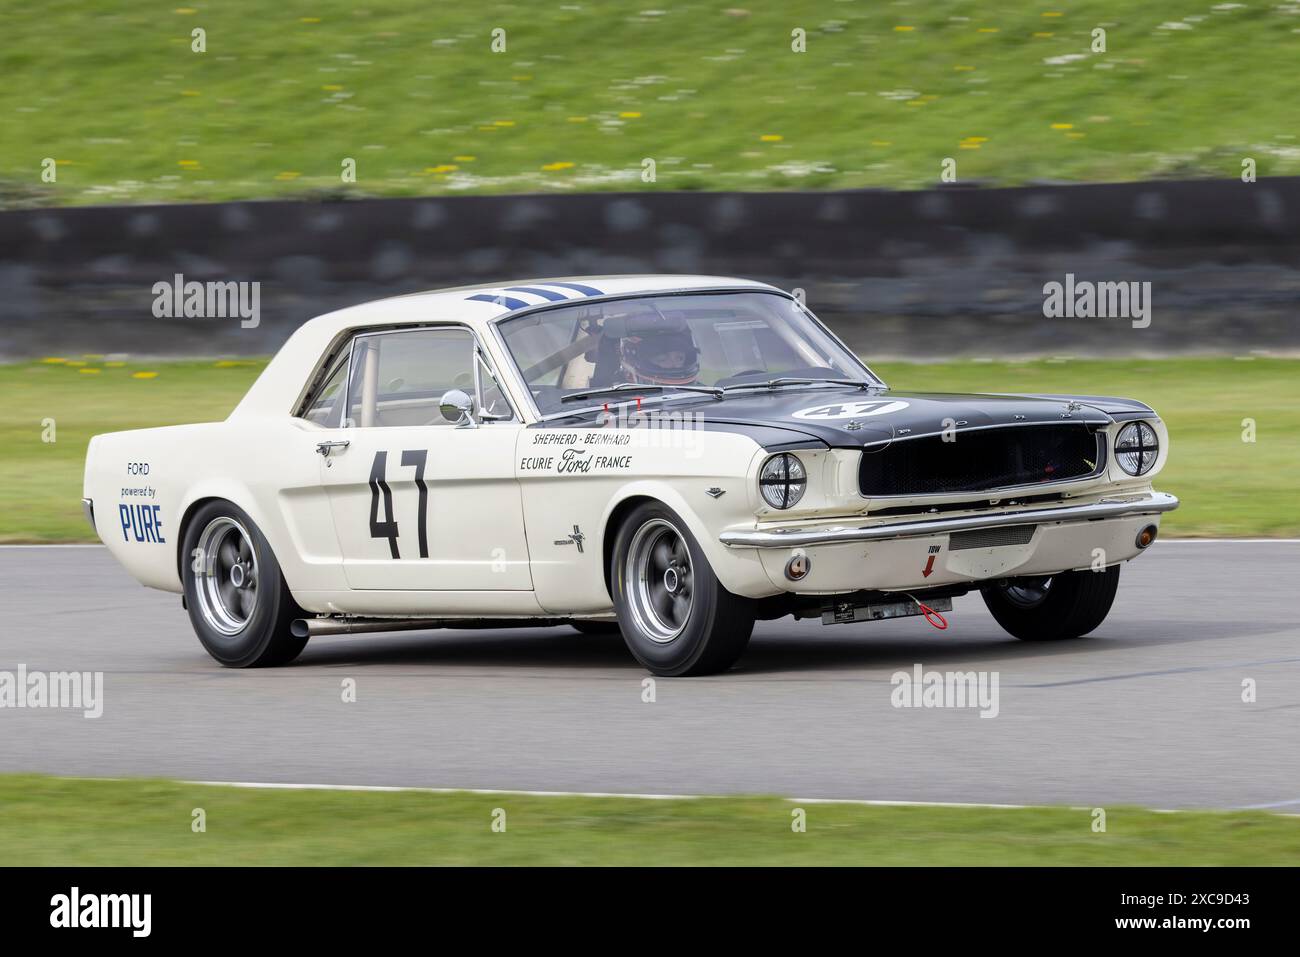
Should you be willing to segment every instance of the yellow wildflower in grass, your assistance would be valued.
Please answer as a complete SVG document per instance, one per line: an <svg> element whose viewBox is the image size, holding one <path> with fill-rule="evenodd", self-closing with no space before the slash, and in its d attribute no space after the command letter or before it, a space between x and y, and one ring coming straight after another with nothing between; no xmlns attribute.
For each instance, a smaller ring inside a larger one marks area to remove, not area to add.
<svg viewBox="0 0 1300 957"><path fill-rule="evenodd" d="M779 142L783 141L783 136L779 134L765 134L760 136L760 140L764 142Z"/></svg>
<svg viewBox="0 0 1300 957"><path fill-rule="evenodd" d="M563 161L542 165L541 169L545 171L558 171L573 168L575 164L571 162Z"/></svg>
<svg viewBox="0 0 1300 957"><path fill-rule="evenodd" d="M453 157L453 160L458 163L464 163L473 162L476 160L476 156L472 155L458 155Z"/></svg>
<svg viewBox="0 0 1300 957"><path fill-rule="evenodd" d="M40 360L43 364L62 364L68 361L65 357L46 357Z"/></svg>
<svg viewBox="0 0 1300 957"><path fill-rule="evenodd" d="M515 75L517 76L512 76L512 80L518 82L528 82L534 79L532 75Z"/></svg>
<svg viewBox="0 0 1300 957"><path fill-rule="evenodd" d="M587 116L569 116L567 119L568 122L573 123L578 123L587 122L588 118Z"/></svg>
<svg viewBox="0 0 1300 957"><path fill-rule="evenodd" d="M620 112L619 117L627 119L642 118L642 112L632 111Z"/></svg>
<svg viewBox="0 0 1300 957"><path fill-rule="evenodd" d="M1042 18L1058 18L1063 16L1063 12L1056 12L1048 11L1041 14Z"/></svg>
<svg viewBox="0 0 1300 957"><path fill-rule="evenodd" d="M299 22L307 24L314 24L322 22L321 17L300 17Z"/></svg>
<svg viewBox="0 0 1300 957"><path fill-rule="evenodd" d="M322 90L332 92L342 91L345 87L340 84L327 84L322 86Z"/></svg>
<svg viewBox="0 0 1300 957"><path fill-rule="evenodd" d="M290 181L296 179L301 175L300 171L282 171L274 177L277 181Z"/></svg>
<svg viewBox="0 0 1300 957"><path fill-rule="evenodd" d="M912 26L903 26L897 25L893 28L895 32L912 32L915 28Z"/></svg>
<svg viewBox="0 0 1300 957"><path fill-rule="evenodd" d="M82 374L99 374L101 370L98 368L88 367L86 368L81 368L77 371Z"/></svg>
<svg viewBox="0 0 1300 957"><path fill-rule="evenodd" d="M187 169L196 169L200 168L200 162L197 160L179 160L177 165Z"/></svg>
<svg viewBox="0 0 1300 957"><path fill-rule="evenodd" d="M497 127L512 127L516 125L514 120L496 120L493 125Z"/></svg>
<svg viewBox="0 0 1300 957"><path fill-rule="evenodd" d="M1051 129L1056 130L1069 130L1073 128L1073 123L1051 123Z"/></svg>
<svg viewBox="0 0 1300 957"><path fill-rule="evenodd" d="M157 377L158 373L153 371L140 371L132 374L132 378L137 379L152 379Z"/></svg>
<svg viewBox="0 0 1300 957"><path fill-rule="evenodd" d="M432 167L427 167L424 171L425 173L442 174L458 170L459 166L452 164L442 164Z"/></svg>

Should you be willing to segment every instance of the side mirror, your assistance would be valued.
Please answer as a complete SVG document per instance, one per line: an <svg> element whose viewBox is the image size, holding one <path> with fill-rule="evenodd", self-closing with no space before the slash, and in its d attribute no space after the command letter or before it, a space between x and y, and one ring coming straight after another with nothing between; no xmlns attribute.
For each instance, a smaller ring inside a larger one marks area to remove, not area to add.
<svg viewBox="0 0 1300 957"><path fill-rule="evenodd" d="M441 414L447 421L455 423L458 428L473 428L477 425L474 420L475 404L473 398L460 389L451 389L444 393L440 401Z"/></svg>

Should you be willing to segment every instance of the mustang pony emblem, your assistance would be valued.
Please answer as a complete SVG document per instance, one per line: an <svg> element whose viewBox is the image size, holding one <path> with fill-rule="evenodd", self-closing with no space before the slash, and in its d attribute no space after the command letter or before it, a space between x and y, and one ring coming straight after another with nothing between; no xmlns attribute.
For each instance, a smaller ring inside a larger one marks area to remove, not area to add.
<svg viewBox="0 0 1300 957"><path fill-rule="evenodd" d="M565 538L556 540L554 544L558 546L577 545L577 550L581 555L584 551L583 544L586 536L581 531L579 526L575 524L572 532Z"/></svg>

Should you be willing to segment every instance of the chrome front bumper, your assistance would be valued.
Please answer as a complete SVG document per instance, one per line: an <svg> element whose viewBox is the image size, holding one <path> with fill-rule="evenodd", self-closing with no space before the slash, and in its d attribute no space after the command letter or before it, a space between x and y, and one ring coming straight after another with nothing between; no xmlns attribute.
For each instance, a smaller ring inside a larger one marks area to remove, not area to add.
<svg viewBox="0 0 1300 957"><path fill-rule="evenodd" d="M1018 525L1076 523L1163 513L1178 508L1179 502L1175 496L1157 491L1133 496L1107 498L1086 504L1019 510L949 518L929 519L853 527L837 525L771 530L726 530L718 536L722 544L731 547L786 548L931 536L960 531Z"/></svg>

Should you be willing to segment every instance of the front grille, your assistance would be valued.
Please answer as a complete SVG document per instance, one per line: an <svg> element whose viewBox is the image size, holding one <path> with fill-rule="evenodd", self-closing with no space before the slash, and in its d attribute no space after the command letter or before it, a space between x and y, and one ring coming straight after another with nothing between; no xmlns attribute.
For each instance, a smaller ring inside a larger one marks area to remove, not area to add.
<svg viewBox="0 0 1300 957"><path fill-rule="evenodd" d="M859 471L860 490L864 496L911 496L982 491L1035 485L1086 477L1100 471L1104 452L1099 435L1092 432L1084 422L983 429L955 433L954 440L946 443L941 435L894 441L879 450L865 449Z"/></svg>
<svg viewBox="0 0 1300 957"><path fill-rule="evenodd" d="M1027 544L1032 538L1037 526L1033 524L968 530L952 533L949 538L949 551Z"/></svg>

